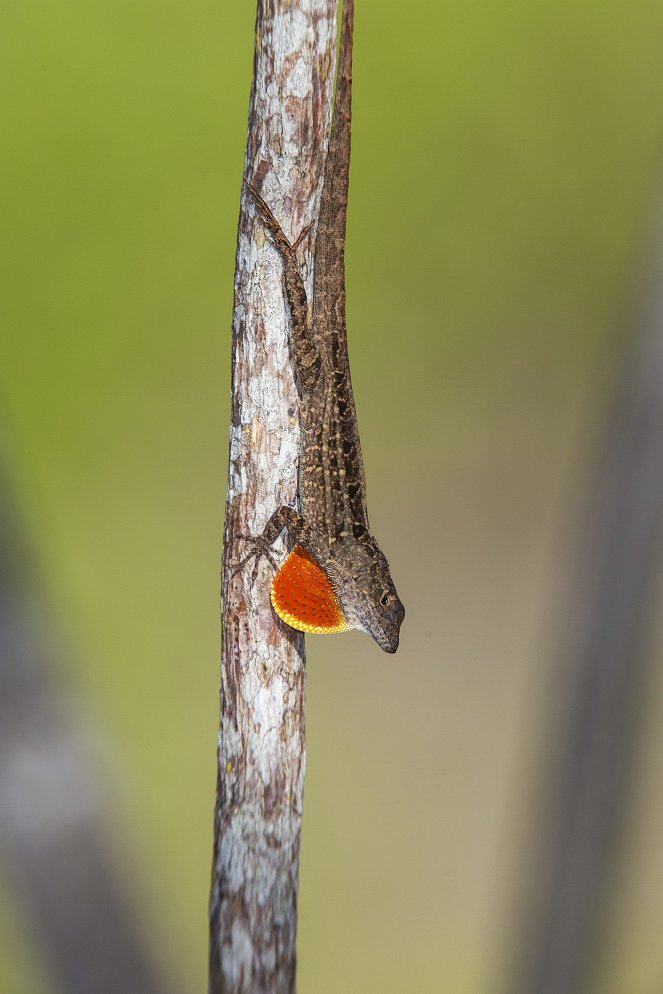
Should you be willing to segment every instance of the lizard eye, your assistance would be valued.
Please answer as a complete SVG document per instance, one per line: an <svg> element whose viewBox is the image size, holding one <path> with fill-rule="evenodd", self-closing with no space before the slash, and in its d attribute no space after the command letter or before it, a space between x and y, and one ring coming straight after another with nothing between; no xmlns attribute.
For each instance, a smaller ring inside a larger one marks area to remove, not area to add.
<svg viewBox="0 0 663 994"><path fill-rule="evenodd" d="M391 603L392 599L392 595L388 593L384 593L381 598L380 602L383 606L387 606Z"/></svg>

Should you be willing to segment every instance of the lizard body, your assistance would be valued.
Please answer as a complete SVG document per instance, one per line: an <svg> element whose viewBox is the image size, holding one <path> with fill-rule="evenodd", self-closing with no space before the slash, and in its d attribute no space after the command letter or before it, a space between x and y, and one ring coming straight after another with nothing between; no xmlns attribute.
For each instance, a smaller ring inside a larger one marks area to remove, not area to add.
<svg viewBox="0 0 663 994"><path fill-rule="evenodd" d="M284 527L296 545L273 579L271 598L276 611L285 622L303 631L338 631L353 627L366 631L386 652L396 652L404 611L391 577L388 562L370 530L367 511L365 477L348 360L345 311L345 274L344 259L350 156L352 66L353 0L344 0L339 58L334 107L315 243L312 307L310 311L295 251L306 230L292 246L263 198L253 186L247 184L260 218L283 263L284 287L290 313L290 347L300 405L300 444L298 478L300 513L290 507L277 508L241 565L256 554L266 554Z"/></svg>

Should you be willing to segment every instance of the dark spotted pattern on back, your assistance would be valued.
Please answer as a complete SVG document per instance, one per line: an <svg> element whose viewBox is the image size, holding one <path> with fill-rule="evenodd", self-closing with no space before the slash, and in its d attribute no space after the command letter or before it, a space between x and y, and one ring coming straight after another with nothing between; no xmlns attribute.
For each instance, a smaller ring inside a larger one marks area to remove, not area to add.
<svg viewBox="0 0 663 994"><path fill-rule="evenodd" d="M351 117L353 0L344 0L335 102L316 234L312 308L309 312L304 285L296 256L297 243L290 245L264 199L250 186L258 213L283 261L285 291L291 318L291 351L300 403L300 443L299 480L300 516L291 508L279 508L263 531L262 548L269 544L285 526L291 538L312 554L330 578L348 624L366 631L388 652L396 651L404 611L391 578L388 562L369 528L364 469L351 381L347 345L344 253L349 175Z"/></svg>

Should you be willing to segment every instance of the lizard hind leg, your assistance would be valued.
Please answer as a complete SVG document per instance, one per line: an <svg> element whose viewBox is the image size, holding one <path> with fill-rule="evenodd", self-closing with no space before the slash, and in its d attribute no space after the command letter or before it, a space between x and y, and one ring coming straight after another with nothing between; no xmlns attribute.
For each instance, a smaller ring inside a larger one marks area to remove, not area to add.
<svg viewBox="0 0 663 994"><path fill-rule="evenodd" d="M270 239L277 249L283 254L294 253L299 246L309 235L314 225L313 221L303 227L293 244L288 240L275 216L264 199L254 186L247 181L246 185L264 225L269 233Z"/></svg>
<svg viewBox="0 0 663 994"><path fill-rule="evenodd" d="M262 222L268 233L269 239L284 257L291 257L302 238L302 233L293 245L287 238L276 218L264 199L255 187L247 181L246 185Z"/></svg>
<svg viewBox="0 0 663 994"><path fill-rule="evenodd" d="M259 192L247 181L246 185L267 234L267 238L278 252L282 259L284 287L291 320L292 352L295 368L297 387L300 396L314 389L319 379L322 366L322 360L311 334L310 316L306 291L296 255L296 249L311 230L312 225L307 225L301 232L293 244L290 243L273 213Z"/></svg>

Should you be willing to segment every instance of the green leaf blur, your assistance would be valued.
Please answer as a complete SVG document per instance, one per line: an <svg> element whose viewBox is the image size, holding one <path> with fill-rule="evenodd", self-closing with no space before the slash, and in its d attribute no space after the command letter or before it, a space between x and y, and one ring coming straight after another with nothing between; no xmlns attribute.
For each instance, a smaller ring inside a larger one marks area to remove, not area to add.
<svg viewBox="0 0 663 994"><path fill-rule="evenodd" d="M546 632L564 551L559 543L578 492L576 471L620 357L633 273L648 243L650 203L658 197L663 94L663 6L652 0L410 2L357 0L354 127L348 253L350 355L366 465L371 516L407 608L400 652L389 661L362 635L308 639L308 763L300 898L300 991L304 994L400 994L404 991L490 992L507 954L507 927L529 794L529 759L546 705ZM190 990L204 990L218 702L218 581L226 473L233 263L252 64L254 4L6 0L0 13L2 262L0 400L3 440L71 680L81 688L86 710L111 745L122 859L151 939ZM648 796L663 735L651 725L633 819L636 826L601 994L650 992L662 977L663 869L658 852L663 812ZM49 972L3 879L0 907L0 989L22 994L50 991Z"/></svg>

